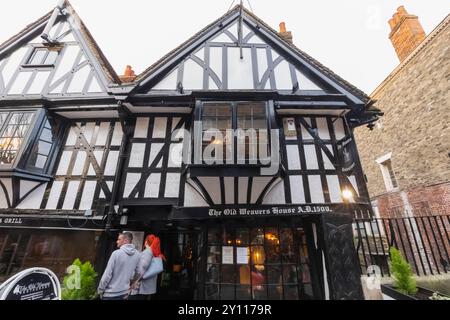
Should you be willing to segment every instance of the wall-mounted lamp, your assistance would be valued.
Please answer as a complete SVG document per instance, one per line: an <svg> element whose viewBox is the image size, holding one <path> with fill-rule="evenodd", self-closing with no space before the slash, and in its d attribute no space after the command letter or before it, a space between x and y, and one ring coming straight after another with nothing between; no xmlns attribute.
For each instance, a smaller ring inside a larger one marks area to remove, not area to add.
<svg viewBox="0 0 450 320"><path fill-rule="evenodd" d="M120 219L120 225L127 225L128 221L128 216L126 215L122 215Z"/></svg>
<svg viewBox="0 0 450 320"><path fill-rule="evenodd" d="M348 189L344 189L342 192L342 197L344 201L344 202L348 202L353 201L353 195L352 191L351 191Z"/></svg>

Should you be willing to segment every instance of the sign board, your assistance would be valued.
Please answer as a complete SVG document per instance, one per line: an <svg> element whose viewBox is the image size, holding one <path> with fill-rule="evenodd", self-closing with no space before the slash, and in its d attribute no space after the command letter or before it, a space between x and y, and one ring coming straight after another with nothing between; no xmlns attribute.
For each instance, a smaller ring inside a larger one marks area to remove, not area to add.
<svg viewBox="0 0 450 320"><path fill-rule="evenodd" d="M222 264L233 264L234 262L234 254L233 249L235 249L231 246L223 246L222 249Z"/></svg>
<svg viewBox="0 0 450 320"><path fill-rule="evenodd" d="M53 272L44 268L32 268L23 271L15 275L0 286L0 300L61 300L61 289L59 280Z"/></svg>
<svg viewBox="0 0 450 320"><path fill-rule="evenodd" d="M238 247L237 250L237 264L248 264L249 256L249 248L247 247Z"/></svg>
<svg viewBox="0 0 450 320"><path fill-rule="evenodd" d="M352 175L356 167L356 158L357 156L355 148L355 143L352 138L352 137L348 135L336 143L338 152L338 160L342 168L342 172L348 176Z"/></svg>

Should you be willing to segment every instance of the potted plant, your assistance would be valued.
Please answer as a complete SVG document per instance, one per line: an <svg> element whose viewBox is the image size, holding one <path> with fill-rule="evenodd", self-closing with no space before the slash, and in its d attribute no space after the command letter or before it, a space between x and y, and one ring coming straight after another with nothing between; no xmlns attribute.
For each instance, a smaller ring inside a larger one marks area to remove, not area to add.
<svg viewBox="0 0 450 320"><path fill-rule="evenodd" d="M418 287L416 281L413 276L413 272L411 266L396 248L392 247L390 250L390 263L389 265L394 282L393 286L389 285L381 285L382 292L388 296L395 300L438 300L438 298L445 298L445 296L424 288Z"/></svg>
<svg viewBox="0 0 450 320"><path fill-rule="evenodd" d="M97 274L89 261L83 264L78 258L73 263L68 269L68 275L63 278L62 300L93 300L97 298L96 286L96 282Z"/></svg>

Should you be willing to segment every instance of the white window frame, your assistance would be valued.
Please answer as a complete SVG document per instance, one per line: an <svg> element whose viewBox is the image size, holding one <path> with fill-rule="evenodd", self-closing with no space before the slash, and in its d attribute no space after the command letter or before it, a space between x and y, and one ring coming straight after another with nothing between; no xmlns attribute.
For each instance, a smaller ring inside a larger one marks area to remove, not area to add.
<svg viewBox="0 0 450 320"><path fill-rule="evenodd" d="M392 159L392 152L389 153L377 159L376 162L379 164L380 168L382 174L386 189L388 192L393 191L395 191L399 189L398 179L397 179L394 171L392 170L397 185L398 186L394 187L392 179L386 164L389 160L390 161L392 166L392 164L391 157Z"/></svg>

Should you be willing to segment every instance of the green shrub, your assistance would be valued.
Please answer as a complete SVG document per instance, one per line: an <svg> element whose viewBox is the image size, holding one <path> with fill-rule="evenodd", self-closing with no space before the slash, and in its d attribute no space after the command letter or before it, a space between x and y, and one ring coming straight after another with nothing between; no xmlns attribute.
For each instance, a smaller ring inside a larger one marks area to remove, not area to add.
<svg viewBox="0 0 450 320"><path fill-rule="evenodd" d="M62 300L91 300L97 298L96 285L96 280L97 274L92 266L90 262L85 262L84 264L77 258L70 267L73 270L69 270L70 273L63 278Z"/></svg>
<svg viewBox="0 0 450 320"><path fill-rule="evenodd" d="M396 289L405 294L412 295L416 294L418 290L417 287L416 281L413 277L412 269L409 263L404 259L399 250L392 247L390 250L390 256L391 260L390 265L391 273L394 279L394 285Z"/></svg>

